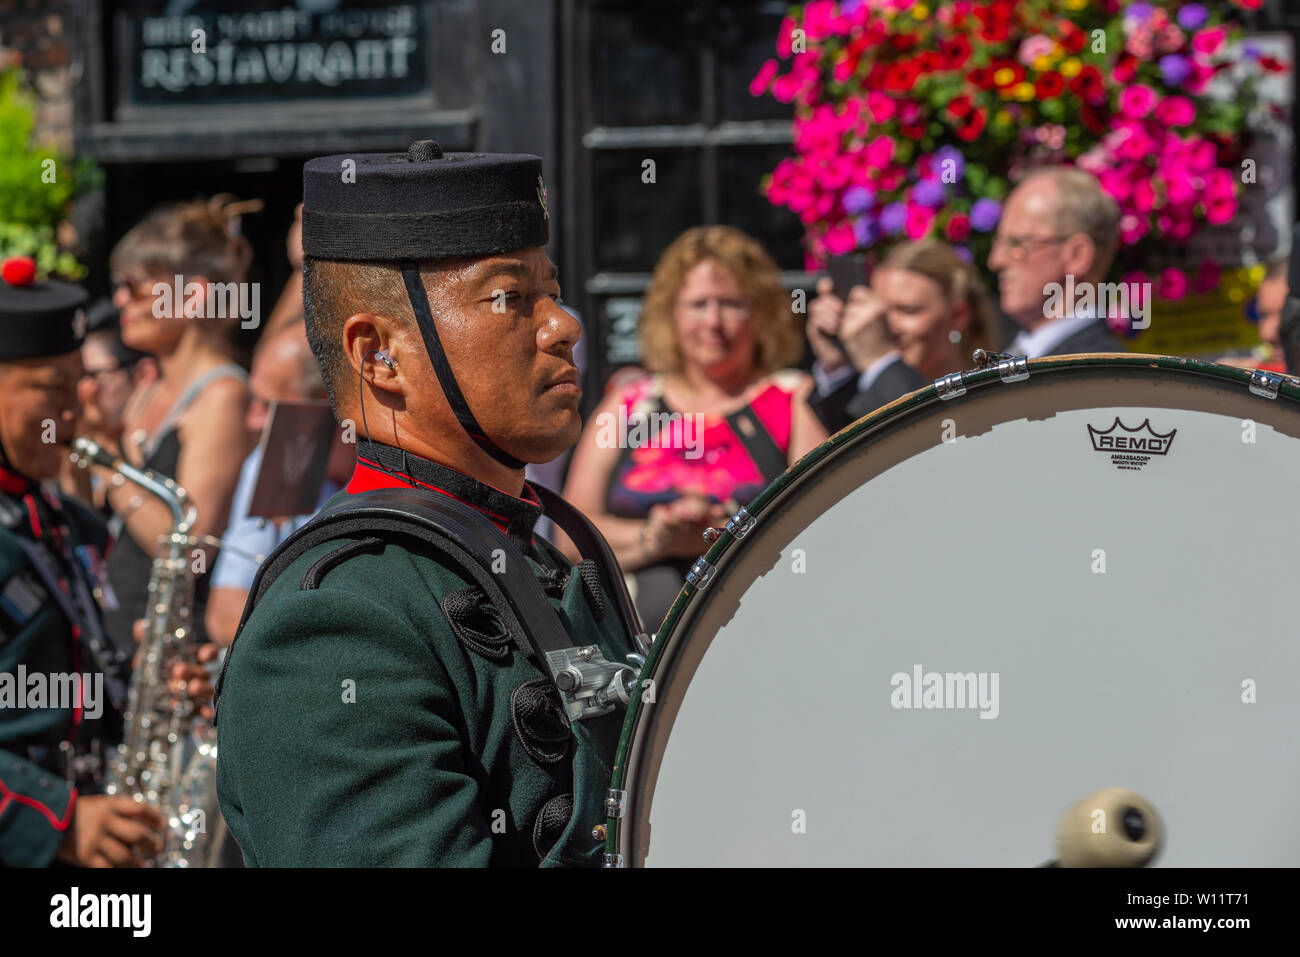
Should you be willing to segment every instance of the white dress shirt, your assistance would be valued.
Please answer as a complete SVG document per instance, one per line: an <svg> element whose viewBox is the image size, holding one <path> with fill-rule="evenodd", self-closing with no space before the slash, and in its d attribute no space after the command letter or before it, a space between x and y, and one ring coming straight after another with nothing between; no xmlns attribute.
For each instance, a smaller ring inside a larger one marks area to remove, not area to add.
<svg viewBox="0 0 1300 957"><path fill-rule="evenodd" d="M854 374L852 365L845 365L830 374L826 372L821 360L813 362L812 370L818 394L824 396L829 395L846 382ZM869 389L889 365L901 359L901 353L895 349L879 358L859 374L857 388L859 392Z"/></svg>
<svg viewBox="0 0 1300 957"><path fill-rule="evenodd" d="M1051 355L1060 344L1070 337L1088 327L1096 321L1096 316L1080 314L1052 320L1043 324L1031 332L1022 329L1007 349L1010 354L1036 358Z"/></svg>

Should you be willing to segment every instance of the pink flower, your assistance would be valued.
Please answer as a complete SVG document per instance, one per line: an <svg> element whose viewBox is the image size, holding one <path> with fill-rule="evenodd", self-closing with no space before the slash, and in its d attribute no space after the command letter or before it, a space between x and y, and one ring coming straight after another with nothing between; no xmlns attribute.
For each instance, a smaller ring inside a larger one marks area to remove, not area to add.
<svg viewBox="0 0 1300 957"><path fill-rule="evenodd" d="M778 31L777 46L778 55L783 58L789 58L792 52L792 33L798 23L792 18L788 16L782 20Z"/></svg>
<svg viewBox="0 0 1300 957"><path fill-rule="evenodd" d="M1195 108L1191 101L1185 97L1179 96L1170 96L1161 100L1155 108L1155 119L1163 125L1168 127L1189 125L1195 120Z"/></svg>
<svg viewBox="0 0 1300 957"><path fill-rule="evenodd" d="M882 93L874 91L867 94L867 105L873 119L878 123L886 122L895 116L897 107L896 100Z"/></svg>
<svg viewBox="0 0 1300 957"><path fill-rule="evenodd" d="M856 248L857 242L851 225L847 220L828 228L825 239L827 250L833 255L840 255L851 252Z"/></svg>
<svg viewBox="0 0 1300 957"><path fill-rule="evenodd" d="M1226 31L1220 26L1199 31L1193 36L1192 47L1195 51L1206 56L1211 56L1218 52L1226 40Z"/></svg>
<svg viewBox="0 0 1300 957"><path fill-rule="evenodd" d="M1236 197L1211 199L1206 204L1206 222L1213 225L1220 225L1228 223L1236 216L1238 205Z"/></svg>
<svg viewBox="0 0 1300 957"><path fill-rule="evenodd" d="M1143 84L1135 84L1124 89L1120 96L1119 103L1120 112L1129 119L1138 120L1145 118L1153 109L1157 100L1157 95L1151 87Z"/></svg>
<svg viewBox="0 0 1300 957"><path fill-rule="evenodd" d="M909 203L905 225L905 232L910 240L919 240L927 236L931 229L935 218L935 210Z"/></svg>
<svg viewBox="0 0 1300 957"><path fill-rule="evenodd" d="M1112 167L1106 167L1096 173L1103 189L1119 202L1124 203L1133 195L1134 188L1131 180L1125 173Z"/></svg>
<svg viewBox="0 0 1300 957"><path fill-rule="evenodd" d="M866 158L869 165L878 170L883 170L892 162L895 154L895 142L887 136L879 136L866 146Z"/></svg>
<svg viewBox="0 0 1300 957"><path fill-rule="evenodd" d="M1221 277L1221 269L1218 263L1213 260L1207 259L1202 261L1193 286L1195 293L1204 294L1212 292L1218 287Z"/></svg>
<svg viewBox="0 0 1300 957"><path fill-rule="evenodd" d="M804 7L804 23L807 39L814 42L820 41L832 35L836 16L836 3L831 0L813 0Z"/></svg>
<svg viewBox="0 0 1300 957"><path fill-rule="evenodd" d="M1132 194L1134 207L1139 213L1150 213L1156 206L1156 192L1150 180L1144 179L1134 184Z"/></svg>
<svg viewBox="0 0 1300 957"><path fill-rule="evenodd" d="M1191 175L1184 170L1176 168L1162 170L1161 177L1166 185L1166 194L1170 203L1176 205L1183 205L1192 203L1196 198L1197 191Z"/></svg>
<svg viewBox="0 0 1300 957"><path fill-rule="evenodd" d="M1230 171L1216 168L1209 173L1206 178L1206 190L1207 198L1211 200L1218 200L1235 198L1237 191L1237 181Z"/></svg>
<svg viewBox="0 0 1300 957"><path fill-rule="evenodd" d="M1149 233L1149 224L1146 217L1140 217L1131 213L1122 216L1120 223L1120 230L1121 240L1124 245L1131 245Z"/></svg>
<svg viewBox="0 0 1300 957"><path fill-rule="evenodd" d="M765 92L778 71L777 61L769 58L762 66L749 85L750 95L756 97Z"/></svg>
<svg viewBox="0 0 1300 957"><path fill-rule="evenodd" d="M1050 38L1041 34L1028 37L1022 41L1019 51L1019 57L1024 66L1032 66L1034 61L1053 52L1056 43Z"/></svg>
<svg viewBox="0 0 1300 957"><path fill-rule="evenodd" d="M1176 24L1168 24L1159 31L1156 38L1156 46L1163 52L1168 53L1176 51L1183 46L1185 38L1183 31Z"/></svg>
<svg viewBox="0 0 1300 957"><path fill-rule="evenodd" d="M901 122L908 125L915 124L921 117L921 110L918 104L912 101L905 101L901 107L899 113Z"/></svg>
<svg viewBox="0 0 1300 957"><path fill-rule="evenodd" d="M1166 269L1161 273L1156 286L1156 294L1162 298L1175 301L1180 300L1186 295L1188 288L1188 281L1186 275L1179 269L1172 267Z"/></svg>

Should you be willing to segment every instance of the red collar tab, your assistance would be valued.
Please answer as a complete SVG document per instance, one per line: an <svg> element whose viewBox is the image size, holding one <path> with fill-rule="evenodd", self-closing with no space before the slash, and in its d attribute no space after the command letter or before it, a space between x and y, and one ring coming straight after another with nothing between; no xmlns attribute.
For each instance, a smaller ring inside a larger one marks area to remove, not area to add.
<svg viewBox="0 0 1300 957"><path fill-rule="evenodd" d="M22 475L4 466L0 466L0 491L12 494L22 494L28 492L36 483Z"/></svg>
<svg viewBox="0 0 1300 957"><path fill-rule="evenodd" d="M472 507L487 517L504 533L521 543L532 544L535 523L542 513L541 502L535 492L525 483L522 496L514 496L448 467L407 454L408 464L416 464L423 478L387 471L376 461L359 456L352 476L345 489L349 495L378 489L418 487L443 494Z"/></svg>

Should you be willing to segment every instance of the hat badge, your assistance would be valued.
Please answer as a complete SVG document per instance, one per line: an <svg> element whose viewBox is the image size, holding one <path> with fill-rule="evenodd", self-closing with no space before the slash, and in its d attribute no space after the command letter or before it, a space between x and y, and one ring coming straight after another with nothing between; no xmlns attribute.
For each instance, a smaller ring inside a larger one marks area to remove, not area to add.
<svg viewBox="0 0 1300 957"><path fill-rule="evenodd" d="M549 220L549 213L547 203L547 190L540 174L538 178L537 194L543 213L544 219Z"/></svg>
<svg viewBox="0 0 1300 957"><path fill-rule="evenodd" d="M84 309L78 309L75 314L72 324L75 337L79 340L85 339L87 327L87 317Z"/></svg>

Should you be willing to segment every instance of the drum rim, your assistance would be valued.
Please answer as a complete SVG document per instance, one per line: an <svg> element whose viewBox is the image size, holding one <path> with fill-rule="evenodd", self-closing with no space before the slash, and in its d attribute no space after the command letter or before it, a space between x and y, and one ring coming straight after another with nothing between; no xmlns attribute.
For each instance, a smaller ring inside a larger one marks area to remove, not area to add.
<svg viewBox="0 0 1300 957"><path fill-rule="evenodd" d="M1277 388L1277 399L1283 398L1300 407L1300 378L1281 373L1234 367L1198 359L1137 353L1094 353L1028 359L1024 365L1030 375L1137 368L1159 369L1195 378L1211 378L1223 383L1252 387L1258 375L1269 376ZM773 501L778 500L829 458L866 441L901 418L943 402L939 380L892 401L834 434L766 486L747 507L749 514L759 518ZM632 797L626 793L628 759L643 711L642 702L645 680L637 681L620 732L610 785L611 797ZM661 624L641 670L642 679L654 673L670 642L658 640L659 635L671 635L699 587L685 583ZM623 823L635 813L628 800L620 800L618 815L606 818L606 866L632 866L632 862L619 857ZM724 528L701 558L717 569L722 561L743 549L743 541ZM1002 374L996 366L960 373L965 395L1002 381Z"/></svg>

